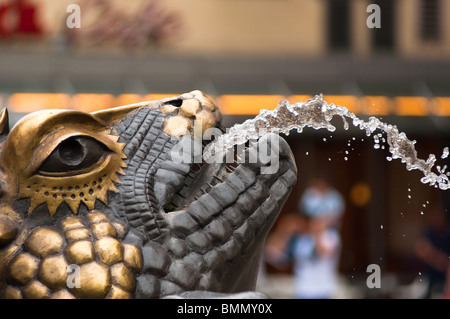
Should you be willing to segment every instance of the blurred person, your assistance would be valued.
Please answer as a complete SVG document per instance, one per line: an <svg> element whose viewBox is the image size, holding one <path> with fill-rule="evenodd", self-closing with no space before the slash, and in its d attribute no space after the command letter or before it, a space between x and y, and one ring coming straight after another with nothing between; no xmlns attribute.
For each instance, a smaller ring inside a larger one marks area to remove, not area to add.
<svg viewBox="0 0 450 319"><path fill-rule="evenodd" d="M339 228L345 207L342 195L323 179L313 181L303 194L298 204L298 212L289 215L282 220L268 241L266 252L266 260L273 265L280 267L292 261L294 276L294 297L305 299L326 299L333 298L336 292L338 275L338 266L341 248L341 242Z"/></svg>
<svg viewBox="0 0 450 319"><path fill-rule="evenodd" d="M446 282L447 273L450 263L450 220L445 211L437 206L428 211L428 224L424 233L416 242L414 248L416 254L421 261L425 263L426 267L425 271L428 278L428 286L425 298L432 298L437 295L442 296L444 293L444 288L446 291ZM447 278L449 282L450 278ZM446 292L448 295L450 292Z"/></svg>
<svg viewBox="0 0 450 319"><path fill-rule="evenodd" d="M307 234L308 228L308 222L307 218L298 214L298 212L290 212L280 218L266 241L264 256L265 260L274 267L280 270L286 270L291 267L292 259L292 254L291 247L296 237Z"/></svg>
<svg viewBox="0 0 450 319"><path fill-rule="evenodd" d="M342 215L343 215L345 207L344 200L341 194L331 186L329 182L323 179L313 179L308 187L304 192L296 208L307 215L312 217L317 216L321 216L326 219L329 226L339 228Z"/></svg>
<svg viewBox="0 0 450 319"><path fill-rule="evenodd" d="M341 240L339 232L339 228L345 205L342 195L323 179L315 179L304 192L297 205L298 210L297 214L290 214L281 221L268 243L266 251L266 260L273 265L281 267L293 262L294 282L294 297L305 299L326 299L333 298L337 289L338 267L341 248Z"/></svg>
<svg viewBox="0 0 450 319"><path fill-rule="evenodd" d="M291 255L294 260L295 290L295 297L305 299L330 299L335 295L337 284L338 264L340 252L341 242L338 231L333 227L329 227L329 223L328 216L319 216L310 217L308 225L308 232L293 239L290 244Z"/></svg>
<svg viewBox="0 0 450 319"><path fill-rule="evenodd" d="M328 225L328 220L326 216L310 216L300 213L292 214L292 213L282 219L272 235L268 238L265 251L265 261L279 269L285 269L292 264L294 276L294 297L301 299L326 299L333 298L336 291L337 279L337 270L340 252L341 241L337 229Z"/></svg>
<svg viewBox="0 0 450 319"><path fill-rule="evenodd" d="M304 192L298 203L297 208L308 220L307 233L302 236L295 237L291 242L290 248L294 263L295 285L295 293L297 298L318 299L328 299L333 297L337 288L338 266L341 247L341 241L339 231L341 220L345 207L344 200L341 194L324 179L313 179L309 186Z"/></svg>

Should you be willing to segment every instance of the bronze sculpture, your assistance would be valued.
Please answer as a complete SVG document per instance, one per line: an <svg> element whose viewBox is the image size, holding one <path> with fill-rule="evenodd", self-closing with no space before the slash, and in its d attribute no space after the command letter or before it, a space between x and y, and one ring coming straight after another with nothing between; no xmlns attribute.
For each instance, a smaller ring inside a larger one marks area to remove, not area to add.
<svg viewBox="0 0 450 319"><path fill-rule="evenodd" d="M280 138L279 169L274 174L260 174L263 163L177 163L170 158L170 152L183 135L192 134L195 120L201 120L201 132L214 127L223 131L219 109L203 93L196 91L177 97L125 106L88 114L72 110L46 110L28 114L9 131L7 111L3 109L0 119L0 191L0 298L158 298L195 290L226 293L254 290L264 240L296 181L297 173L292 154L286 142ZM78 267L78 285L69 285L71 279L70 266Z"/></svg>

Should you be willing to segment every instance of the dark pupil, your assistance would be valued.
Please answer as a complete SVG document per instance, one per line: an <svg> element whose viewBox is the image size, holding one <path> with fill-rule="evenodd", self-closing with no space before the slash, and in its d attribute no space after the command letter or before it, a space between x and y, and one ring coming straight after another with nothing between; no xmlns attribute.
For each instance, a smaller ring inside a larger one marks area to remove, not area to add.
<svg viewBox="0 0 450 319"><path fill-rule="evenodd" d="M85 157L86 148L82 146L79 141L73 139L69 139L60 144L59 151L60 160L69 165L75 166L78 165L82 162Z"/></svg>
<svg viewBox="0 0 450 319"><path fill-rule="evenodd" d="M43 163L39 169L41 172L52 173L64 173L73 172L86 169L98 162L107 151L107 148L101 143L96 140L89 137L79 136L75 136L67 139L61 142L58 146L48 157Z"/></svg>

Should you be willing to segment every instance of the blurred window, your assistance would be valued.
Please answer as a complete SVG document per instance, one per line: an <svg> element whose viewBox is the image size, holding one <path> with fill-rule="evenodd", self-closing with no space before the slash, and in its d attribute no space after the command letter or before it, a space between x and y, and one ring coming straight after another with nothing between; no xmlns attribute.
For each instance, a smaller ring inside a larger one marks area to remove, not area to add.
<svg viewBox="0 0 450 319"><path fill-rule="evenodd" d="M441 20L440 15L440 10L441 8L439 0L421 0L420 5L421 5L420 9L421 15L421 36L422 40L427 41L438 41L440 38L440 24Z"/></svg>
<svg viewBox="0 0 450 319"><path fill-rule="evenodd" d="M373 2L380 6L381 16L381 28L373 28L373 46L375 51L390 51L394 50L394 37L395 15L395 0L378 0Z"/></svg>
<svg viewBox="0 0 450 319"><path fill-rule="evenodd" d="M329 48L332 50L350 50L350 23L351 19L350 12L350 1L346 0L328 0L328 38Z"/></svg>

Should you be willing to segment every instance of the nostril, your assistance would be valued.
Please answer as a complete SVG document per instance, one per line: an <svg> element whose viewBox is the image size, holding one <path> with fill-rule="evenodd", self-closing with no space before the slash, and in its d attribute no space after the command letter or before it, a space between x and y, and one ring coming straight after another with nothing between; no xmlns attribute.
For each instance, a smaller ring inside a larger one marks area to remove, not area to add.
<svg viewBox="0 0 450 319"><path fill-rule="evenodd" d="M18 233L18 229L17 225L13 222L9 220L5 219L0 219L0 248L3 248L16 238Z"/></svg>
<svg viewBox="0 0 450 319"><path fill-rule="evenodd" d="M183 105L183 100L181 99L173 99L175 100L170 100L166 102L163 103L163 105L172 105L176 107L181 107L182 103Z"/></svg>

